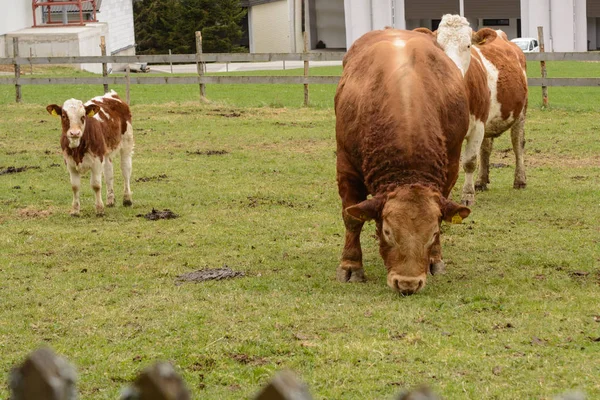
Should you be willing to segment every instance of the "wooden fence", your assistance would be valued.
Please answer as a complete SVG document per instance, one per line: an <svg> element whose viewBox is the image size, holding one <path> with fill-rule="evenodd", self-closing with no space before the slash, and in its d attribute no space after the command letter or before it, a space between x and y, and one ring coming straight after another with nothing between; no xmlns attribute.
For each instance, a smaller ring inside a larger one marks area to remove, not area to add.
<svg viewBox="0 0 600 400"><path fill-rule="evenodd" d="M106 92L108 85L126 85L127 98L129 98L130 85L145 84L159 85L164 84L199 84L201 99L204 99L206 84L303 84L305 92L305 105L308 105L308 84L337 84L340 76L309 76L309 65L310 61L341 61L346 53L339 52L268 53L202 53L201 37L197 37L197 54L140 55L128 56L33 57L21 57L18 53L18 42L14 41L15 55L8 58L0 58L0 65L14 65L15 77L0 77L0 85L15 85L16 101L21 102L21 85L57 85L82 84L103 85ZM28 77L21 77L21 68L35 65L78 64L83 63L100 63L104 66L108 63L129 65L135 63L159 64L185 63L198 65L197 76L132 76L128 67L124 76L109 76L104 67L103 77L58 77L54 78ZM269 61L304 61L304 76L207 76L203 64L208 63L265 62ZM528 62L561 61L583 61L600 62L600 52L559 52L555 53L526 53ZM600 77L578 78L528 78L528 86L591 86L600 87Z"/></svg>

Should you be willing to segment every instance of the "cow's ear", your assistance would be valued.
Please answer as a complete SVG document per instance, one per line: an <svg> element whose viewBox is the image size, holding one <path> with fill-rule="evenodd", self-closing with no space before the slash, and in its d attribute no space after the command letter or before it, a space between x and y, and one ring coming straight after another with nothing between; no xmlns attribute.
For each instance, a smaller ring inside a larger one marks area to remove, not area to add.
<svg viewBox="0 0 600 400"><path fill-rule="evenodd" d="M355 205L349 207L345 209L346 213L355 218L363 222L375 219L379 219L381 215L381 212L385 203L385 196L376 196Z"/></svg>
<svg viewBox="0 0 600 400"><path fill-rule="evenodd" d="M413 31L422 33L430 35L434 37L438 36L437 35L437 30L436 32L432 32L430 29L422 27L414 29L413 30Z"/></svg>
<svg viewBox="0 0 600 400"><path fill-rule="evenodd" d="M85 110L86 114L88 117L92 117L99 112L100 108L98 105L94 104L90 104L85 106Z"/></svg>
<svg viewBox="0 0 600 400"><path fill-rule="evenodd" d="M62 113L62 108L59 106L55 104L51 104L46 107L46 109L48 112L50 114L54 116L60 116Z"/></svg>
<svg viewBox="0 0 600 400"><path fill-rule="evenodd" d="M468 217L471 211L469 208L458 204L450 200L442 199L441 210L442 214L442 218L444 221L453 223L457 224L462 223L463 219Z"/></svg>
<svg viewBox="0 0 600 400"><path fill-rule="evenodd" d="M498 35L496 31L490 28L483 28L478 31L472 33L472 44L477 45L483 45L491 42L496 39Z"/></svg>

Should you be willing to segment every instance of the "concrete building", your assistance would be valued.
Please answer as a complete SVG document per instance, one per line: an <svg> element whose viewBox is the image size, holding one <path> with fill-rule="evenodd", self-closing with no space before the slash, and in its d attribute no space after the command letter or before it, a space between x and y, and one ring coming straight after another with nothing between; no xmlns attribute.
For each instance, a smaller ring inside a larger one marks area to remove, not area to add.
<svg viewBox="0 0 600 400"><path fill-rule="evenodd" d="M97 22L86 22L84 26L78 25L63 26L59 25L33 27L33 12L30 0L0 0L0 7L3 11L0 15L0 57L9 57L13 55L13 38L18 38L19 44L19 55L24 56L86 56L101 55L100 44L100 36L106 37L107 54L116 55L135 55L135 43L132 0L97 0ZM72 21L79 18L79 13L69 6L69 12L63 15L60 8L51 19L58 22L63 18ZM101 64L81 64L79 68L94 72L101 72ZM48 19L42 8L36 8L36 19L39 25ZM91 12L87 9L86 18L90 18ZM110 66L115 69L119 66Z"/></svg>
<svg viewBox="0 0 600 400"><path fill-rule="evenodd" d="M308 34L310 48L347 49L358 37L371 30L390 26L400 29L411 29L422 26L435 30L443 14L461 14L468 19L473 29L488 27L505 31L510 38L521 37L537 37L537 26L543 26L546 51L583 51L600 48L600 0L246 0L243 4L249 8L250 52L298 52L302 50L302 31L305 26Z"/></svg>

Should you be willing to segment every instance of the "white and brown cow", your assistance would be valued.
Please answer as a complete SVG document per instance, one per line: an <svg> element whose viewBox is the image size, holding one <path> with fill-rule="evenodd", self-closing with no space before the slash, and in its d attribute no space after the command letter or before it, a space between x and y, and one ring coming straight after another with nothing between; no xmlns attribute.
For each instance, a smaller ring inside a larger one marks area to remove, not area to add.
<svg viewBox="0 0 600 400"><path fill-rule="evenodd" d="M418 28L417 31L433 35L447 54L463 72L469 95L470 115L470 124L463 157L463 166L465 173L465 179L462 195L462 203L468 205L474 204L475 189L485 190L489 181L489 160L494 139L510 128L513 149L516 161L513 187L518 189L526 187L526 179L524 163L524 127L526 114L528 90L526 74L526 61L523 52L513 43L509 41L503 32L485 28L473 33L466 19L457 15L444 15L436 33L424 28ZM477 167L478 155L480 166L477 181L473 183L473 174Z"/></svg>
<svg viewBox="0 0 600 400"><path fill-rule="evenodd" d="M466 90L459 70L431 38L416 32L387 29L368 32L353 44L344 59L344 67L335 98L337 155L337 181L343 209L342 215L346 230L345 243L336 278L343 282L363 281L365 277L362 261L360 234L365 221L375 220L380 252L387 270L387 285L401 294L413 294L425 286L428 270L433 273L443 266L439 234L441 221L460 221L469 215L470 210L447 199L457 179L460 163L461 146L469 124L469 114Z"/></svg>
<svg viewBox="0 0 600 400"><path fill-rule="evenodd" d="M120 165L124 181L123 206L132 206L130 183L132 168L132 156L134 144L130 107L113 91L102 96L95 97L84 104L81 100L71 99L65 101L62 107L55 104L48 105L46 109L51 115L60 116L62 124L62 135L60 141L63 154L70 176L73 195L71 215L78 216L80 212L80 182L82 174L91 169L90 183L95 193L95 202L96 214L101 215L105 212L101 194L102 176L104 172L107 189L107 206L114 206L115 198L113 183L114 179L112 158L119 151L121 159Z"/></svg>

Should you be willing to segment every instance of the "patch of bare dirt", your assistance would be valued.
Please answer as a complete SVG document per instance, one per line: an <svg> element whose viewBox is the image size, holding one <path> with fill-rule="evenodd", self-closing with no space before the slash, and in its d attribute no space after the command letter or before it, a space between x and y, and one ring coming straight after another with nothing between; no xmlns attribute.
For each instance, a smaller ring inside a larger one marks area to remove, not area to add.
<svg viewBox="0 0 600 400"><path fill-rule="evenodd" d="M242 112L231 110L214 109L207 113L209 115L226 117L227 118L236 118L241 116Z"/></svg>
<svg viewBox="0 0 600 400"><path fill-rule="evenodd" d="M144 215L140 214L137 215L137 217L143 217L149 220L169 219L173 219L178 217L178 215L173 212L169 209L165 209L161 211L153 208L151 212Z"/></svg>
<svg viewBox="0 0 600 400"><path fill-rule="evenodd" d="M169 177L165 174L161 174L156 176L144 177L137 178L136 177L135 182L156 182L164 180L168 178Z"/></svg>
<svg viewBox="0 0 600 400"><path fill-rule="evenodd" d="M0 175L11 174L23 172L30 169L38 169L41 167L37 166L28 166L18 167L10 166L6 168L1 170L0 171Z"/></svg>
<svg viewBox="0 0 600 400"><path fill-rule="evenodd" d="M203 151L197 150L195 151L186 151L187 154L194 155L204 155L208 156L217 155L224 155L229 153L228 151L224 150L209 150Z"/></svg>
<svg viewBox="0 0 600 400"><path fill-rule="evenodd" d="M536 154L525 154L525 160L526 166L536 167L557 166L571 168L600 167L600 156L596 156L580 158L576 158L564 156L548 155L538 153Z"/></svg>
<svg viewBox="0 0 600 400"><path fill-rule="evenodd" d="M244 272L238 271L234 271L225 264L222 268L210 269L202 269L194 271L177 276L175 284L180 285L186 282L201 282L209 280L220 280L241 277L245 276Z"/></svg>
<svg viewBox="0 0 600 400"><path fill-rule="evenodd" d="M250 365L264 365L268 363L268 361L266 358L255 356L249 356L245 354L231 354L230 357L237 362L241 364Z"/></svg>
<svg viewBox="0 0 600 400"><path fill-rule="evenodd" d="M41 210L33 207L28 207L17 210L17 212L18 216L22 218L45 218L53 214L53 211L50 209Z"/></svg>

